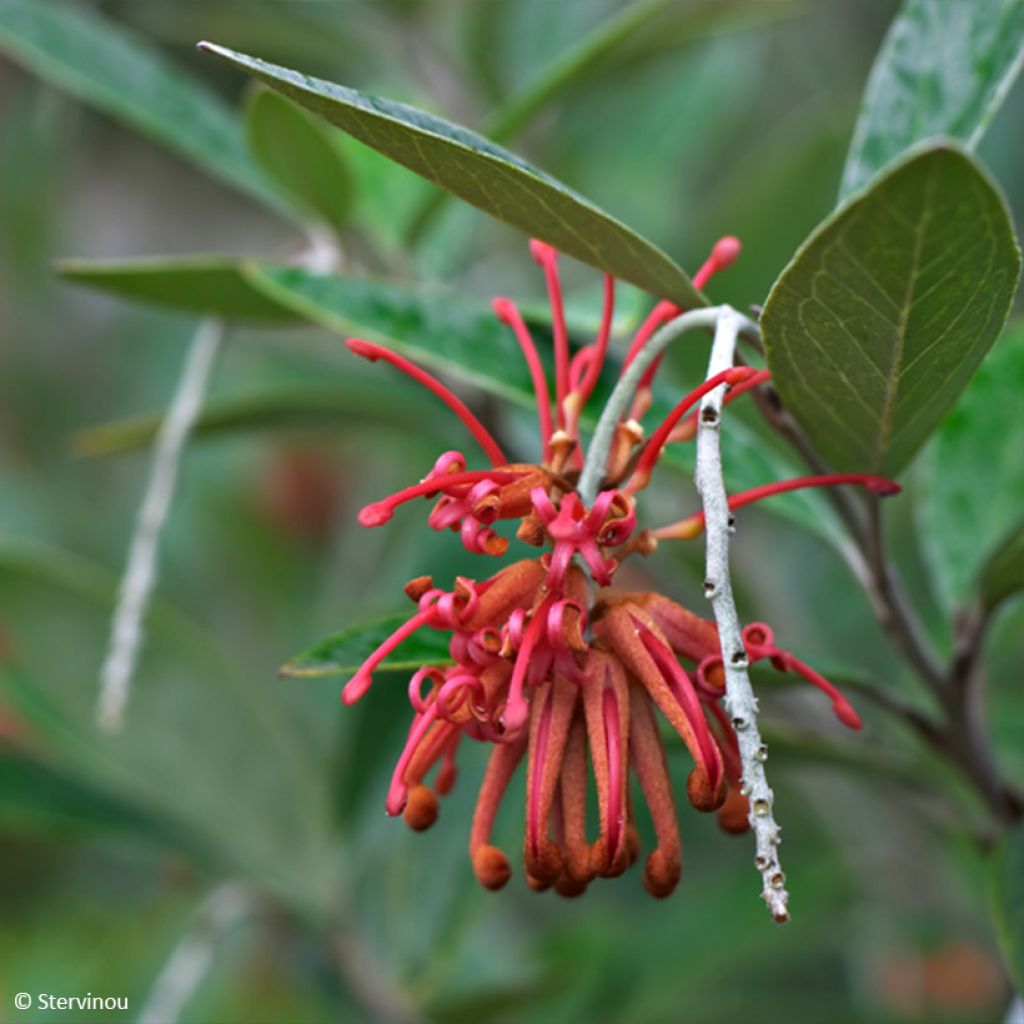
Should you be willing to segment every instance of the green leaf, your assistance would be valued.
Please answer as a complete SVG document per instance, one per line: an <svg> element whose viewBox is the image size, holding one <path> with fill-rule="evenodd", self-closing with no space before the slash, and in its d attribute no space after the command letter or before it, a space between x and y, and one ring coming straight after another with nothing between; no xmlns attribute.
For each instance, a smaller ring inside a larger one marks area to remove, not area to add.
<svg viewBox="0 0 1024 1024"><path fill-rule="evenodd" d="M346 226L352 211L354 196L354 181L346 160L332 137L331 131L283 96L264 89L253 91L247 104L245 118L249 148L266 172L285 192L294 197L313 219L322 221L337 232Z"/></svg>
<svg viewBox="0 0 1024 1024"><path fill-rule="evenodd" d="M1024 2L1020 0L905 0L881 47L872 68L842 178L840 199L846 198L873 178L881 168L911 146L931 136L949 136L960 140L971 150L975 149L1024 62Z"/></svg>
<svg viewBox="0 0 1024 1024"><path fill-rule="evenodd" d="M994 927L1008 970L1018 991L1024 991L1024 825L1019 824L1008 832L993 852L989 864L989 884L990 904Z"/></svg>
<svg viewBox="0 0 1024 1024"><path fill-rule="evenodd" d="M1024 508L1024 425L1020 404L1024 389L1024 323L1015 323L1000 339L926 450L922 464L925 485L921 497L921 538L938 586L938 593L948 611L964 604L975 588L979 571L992 555L997 544L1004 547ZM998 570L988 585L998 581Z"/></svg>
<svg viewBox="0 0 1024 1024"><path fill-rule="evenodd" d="M151 812L108 794L31 754L14 750L2 750L0 754L0 825L5 830L47 830L61 833L133 836L160 845L181 849L195 846L194 839Z"/></svg>
<svg viewBox="0 0 1024 1024"><path fill-rule="evenodd" d="M818 226L773 286L760 321L773 379L785 403L815 445L837 467L892 475L902 470L951 407L999 333L1011 303L1020 270L1020 256L1004 201L994 185L967 155L950 145L937 143L910 156Z"/></svg>
<svg viewBox="0 0 1024 1024"><path fill-rule="evenodd" d="M992 555L980 572L978 588L984 609L990 611L1007 598L1024 589L1024 519L1021 519L996 547Z"/></svg>
<svg viewBox="0 0 1024 1024"><path fill-rule="evenodd" d="M247 152L239 120L214 93L175 66L145 41L106 19L78 5L47 0L0 0L0 50L36 75L164 145L213 176L279 212L289 213L288 207Z"/></svg>
<svg viewBox="0 0 1024 1024"><path fill-rule="evenodd" d="M689 0L683 4L675 0L642 0L617 10L572 46L566 49L526 86L490 115L485 123L484 132L495 141L504 141L514 135L539 111L564 92L585 85L599 72L604 72L632 62L645 61L699 38L793 16L805 0L783 0L770 4L755 0Z"/></svg>
<svg viewBox="0 0 1024 1024"><path fill-rule="evenodd" d="M280 671L282 675L294 677L323 677L353 674L372 652L408 619L410 615L399 615L351 627L322 641L285 664ZM413 671L424 665L443 665L451 663L446 634L425 627L408 637L381 663L376 671Z"/></svg>
<svg viewBox="0 0 1024 1024"><path fill-rule="evenodd" d="M236 661L227 659L203 630L159 599L153 603L146 621L146 638L124 728L117 736L101 735L94 724L98 679L118 582L116 575L65 552L8 542L0 546L0 610L10 650L0 668L0 686L65 771L114 799L142 808L195 835L232 870L250 872L303 900L320 877L313 869L322 859L329 814L324 771L327 753L314 732L300 725L275 679L240 670ZM51 642L53 621L61 623L61 643Z"/></svg>
<svg viewBox="0 0 1024 1024"><path fill-rule="evenodd" d="M359 335L386 345L435 369L454 372L481 387L527 406L533 403L530 377L514 337L487 306L469 302L444 292L428 293L377 280L313 274L303 268L248 265L243 271L252 287L263 292L270 301L290 309L296 314L342 336Z"/></svg>
<svg viewBox="0 0 1024 1024"><path fill-rule="evenodd" d="M436 407L412 388L404 388L395 380L374 385L363 378L353 383L330 388L322 386L296 387L234 397L208 399L193 432L194 438L212 438L266 430L305 430L330 426L341 427L388 424L447 439L435 414ZM82 431L73 437L73 448L78 455L91 456L114 454L148 446L155 438L166 414L154 414L115 421Z"/></svg>
<svg viewBox="0 0 1024 1024"><path fill-rule="evenodd" d="M243 262L229 257L211 256L163 257L129 261L64 260L57 264L57 271L67 280L140 302L186 311L235 319L281 323L297 320L293 312L269 299L264 293L250 285L243 271Z"/></svg>
<svg viewBox="0 0 1024 1024"><path fill-rule="evenodd" d="M244 69L305 108L317 113L364 143L493 216L551 244L567 254L646 289L658 297L672 299L689 308L707 303L680 268L661 250L560 182L473 132L422 111L324 81L209 43L200 47Z"/></svg>
<svg viewBox="0 0 1024 1024"><path fill-rule="evenodd" d="M767 4L759 0L699 0L680 3L676 0L642 0L616 11L553 60L522 89L505 101L485 119L481 133L494 142L504 142L514 137L538 114L567 92L580 89L600 74L620 69L622 65L647 61L668 51L707 36L793 16L806 0L780 0ZM445 193L434 193L425 200L413 217L409 230L410 241L419 238L442 207Z"/></svg>

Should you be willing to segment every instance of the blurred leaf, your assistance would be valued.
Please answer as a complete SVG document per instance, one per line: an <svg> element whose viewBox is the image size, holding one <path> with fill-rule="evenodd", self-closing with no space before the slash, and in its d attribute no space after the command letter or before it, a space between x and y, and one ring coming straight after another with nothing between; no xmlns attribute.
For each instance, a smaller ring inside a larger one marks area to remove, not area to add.
<svg viewBox="0 0 1024 1024"><path fill-rule="evenodd" d="M844 200L864 185L900 153L928 137L949 136L960 140L974 151L1024 62L1024 3L1019 0L905 0L874 60L843 174L839 199Z"/></svg>
<svg viewBox="0 0 1024 1024"><path fill-rule="evenodd" d="M298 201L311 215L339 232L345 227L352 211L355 185L351 172L339 148L321 122L281 95L264 89L252 92L246 108L245 119L249 148L269 176Z"/></svg>
<svg viewBox="0 0 1024 1024"><path fill-rule="evenodd" d="M342 376L342 383L332 388L313 386L226 398L207 399L193 433L195 439L266 430L304 430L328 426L339 427L377 423L402 425L421 434L444 435L433 412L435 408L412 390L394 386L374 386L362 378L346 383ZM79 454L89 456L113 454L148 446L155 438L164 417L163 412L116 421L82 431L73 438L73 448Z"/></svg>
<svg viewBox="0 0 1024 1024"><path fill-rule="evenodd" d="M78 5L47 0L0 0L0 50L36 75L123 122L181 155L217 178L279 212L289 213L288 208L247 152L239 121L217 95L170 63L159 51L113 22Z"/></svg>
<svg viewBox="0 0 1024 1024"><path fill-rule="evenodd" d="M1005 599L1024 589L1024 520L1020 520L996 547L988 562L981 570L979 581L979 590L984 607L989 610L993 609Z"/></svg>
<svg viewBox="0 0 1024 1024"><path fill-rule="evenodd" d="M1002 196L970 157L949 145L932 145L905 160L816 228L774 285L761 320L772 378L789 409L821 452L840 468L895 474L905 466L957 398L999 332L1008 311L1020 272L1020 255Z"/></svg>
<svg viewBox="0 0 1024 1024"><path fill-rule="evenodd" d="M494 216L549 243L565 253L689 308L707 303L680 268L661 250L550 176L474 133L412 107L369 96L206 42L201 47L237 65L301 105L322 116L366 144Z"/></svg>
<svg viewBox="0 0 1024 1024"><path fill-rule="evenodd" d="M162 602L155 601L146 620L147 635L123 731L113 736L99 734L94 721L98 668L102 660L117 583L115 575L64 552L7 542L0 547L0 613L11 650L0 676L16 708L36 730L62 768L114 800L130 802L195 832L223 861L256 876L303 904L323 879L314 868L321 863L326 836L328 806L324 765L295 711L287 706L278 681L242 673L215 648L205 633ZM50 627L59 620L61 643L52 643Z"/></svg>
<svg viewBox="0 0 1024 1024"><path fill-rule="evenodd" d="M243 271L244 263L236 258L215 256L190 256L186 257L159 257L128 261L65 260L57 264L58 273L68 280L136 301L193 312L247 320L279 322L296 321L296 315L250 285Z"/></svg>
<svg viewBox="0 0 1024 1024"><path fill-rule="evenodd" d="M755 0L641 0L616 11L573 46L565 50L524 88L487 118L483 131L489 138L501 142L515 135L533 115L562 93L585 84L596 74L629 62L649 60L658 54L709 35L793 16L806 0L783 0L770 4Z"/></svg>
<svg viewBox="0 0 1024 1024"><path fill-rule="evenodd" d="M27 752L0 749L0 825L5 829L46 829L62 832L132 835L165 846L195 848L195 841L184 832L143 808L113 797Z"/></svg>
<svg viewBox="0 0 1024 1024"><path fill-rule="evenodd" d="M476 384L527 406L533 402L529 375L511 331L502 324L487 306L466 301L448 293L418 291L388 282L331 275L316 275L297 267L247 266L244 271L251 285L265 294L268 299L343 337L357 334L385 344L436 369L454 372Z"/></svg>
<svg viewBox="0 0 1024 1024"><path fill-rule="evenodd" d="M921 538L938 586L938 593L948 611L965 603L975 586L979 568L992 556L995 545L1006 541L1024 511L1024 408L1020 405L1024 389L1024 323L1018 321L1005 332L935 436L923 458L925 485L921 497ZM998 581L998 570L989 583Z"/></svg>
<svg viewBox="0 0 1024 1024"><path fill-rule="evenodd" d="M587 84L600 72L606 73L625 63L646 61L673 48L709 35L792 16L805 0L778 0L769 4L755 0L641 0L614 12L589 33L564 50L523 88L492 112L482 124L481 133L494 142L504 142L515 136L536 115L564 93ZM433 193L423 204L410 223L409 237L412 242L422 234L444 204L445 193Z"/></svg>
<svg viewBox="0 0 1024 1024"><path fill-rule="evenodd" d="M1018 991L1024 991L1024 825L1019 824L1006 834L991 856L989 864L989 882L990 904L995 931L1009 972Z"/></svg>
<svg viewBox="0 0 1024 1024"><path fill-rule="evenodd" d="M281 674L293 677L320 677L352 674L390 635L409 619L409 615L399 615L351 627L322 641L291 660L281 668ZM448 647L448 635L425 627L407 638L381 663L376 671L411 671L425 665L444 665L452 662Z"/></svg>

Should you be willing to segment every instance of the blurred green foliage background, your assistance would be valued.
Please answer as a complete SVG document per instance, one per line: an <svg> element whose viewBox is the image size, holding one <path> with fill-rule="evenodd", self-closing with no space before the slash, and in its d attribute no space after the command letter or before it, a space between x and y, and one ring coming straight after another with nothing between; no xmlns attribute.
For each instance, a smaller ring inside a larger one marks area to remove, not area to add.
<svg viewBox="0 0 1024 1024"><path fill-rule="evenodd" d="M867 707L864 733L844 737L812 695L765 689L766 718L794 919L775 928L759 903L750 845L683 809L684 881L670 902L650 901L635 871L572 902L530 894L519 877L498 895L478 891L464 850L481 754L473 750L434 830L417 836L383 817L383 794L407 719L404 685L387 679L358 708L340 709L338 680L278 680L277 666L322 636L358 620L403 609L400 586L409 576L477 571L452 536L428 535L411 509L382 531L360 532L354 517L361 505L422 475L438 452L459 442L458 429L393 377L355 363L336 337L310 329L233 329L213 382L211 402L238 400L265 414L283 394L324 384L351 397L351 412L320 425L275 423L199 436L192 445L162 548L160 582L123 736L100 738L91 721L115 590L147 471L146 451L85 456L75 439L93 425L159 411L170 397L195 320L94 295L57 279L54 259L214 251L289 260L305 245L295 228L0 57L0 655L6 666L0 709L0 1021L69 1019L65 1013L13 1010L15 991L128 996L134 1020L183 941L219 915L228 922L180 1019L201 1022L335 1022L341 1020L724 1022L743 1019L850 1022L995 1020L1010 998L986 918L980 852L970 836L985 827L974 800L902 730ZM540 110L507 143L645 233L693 271L720 234L739 234L744 256L708 292L743 309L760 301L805 234L831 209L866 73L895 6L888 2L756 0L715 31L646 36ZM606 0L107 0L87 5L160 48L238 107L246 91L239 75L194 52L203 37L477 126L621 4ZM342 238L345 269L446 286L485 300L497 292L541 301L542 283L521 236L450 200L415 247L406 244L410 222L432 190L410 174L339 135L351 172L351 218ZM747 617L769 617L789 647L823 666L848 666L916 699L920 696L882 637L863 594L832 547L777 518L753 513L735 540L738 598ZM1019 693L1024 607L1006 605L990 636L991 721L1007 773L1021 777L1024 704ZM916 471L906 499L890 508L894 552L937 643L950 645L915 511ZM1019 214L1024 187L1024 89L1017 84L980 150ZM670 594L697 604L701 579L699 546L644 566ZM596 312L598 274L573 268L573 305ZM514 797L501 818L501 839L513 850L522 814ZM680 380L696 378L706 355L697 345L672 367ZM693 499L678 477L656 495L665 509ZM519 422L479 402L512 438ZM673 764L682 786L689 765L680 753Z"/></svg>

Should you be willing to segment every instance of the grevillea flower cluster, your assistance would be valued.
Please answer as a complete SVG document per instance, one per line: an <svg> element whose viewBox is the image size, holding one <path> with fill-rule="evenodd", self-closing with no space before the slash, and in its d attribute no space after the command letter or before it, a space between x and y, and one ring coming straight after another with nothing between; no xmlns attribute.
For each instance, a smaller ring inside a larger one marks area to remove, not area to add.
<svg viewBox="0 0 1024 1024"><path fill-rule="evenodd" d="M529 887L577 896L596 878L619 876L639 857L641 847L629 778L635 776L653 822L656 847L645 857L643 884L654 897L669 896L681 876L681 843L659 717L678 735L693 761L685 796L697 810L716 813L720 827L732 833L746 830L751 809L744 791L736 733L723 707L724 675L717 626L661 593L617 591L613 586L617 568L630 554L651 554L663 540L695 537L704 527L701 513L667 526L638 529L636 501L667 446L692 440L697 428L695 406L704 394L725 384L728 401L766 381L768 373L739 365L711 378L689 394L649 434L643 426L658 361L642 377L629 414L618 423L596 498L588 507L577 489L585 457L580 420L606 362L613 318L615 281L606 275L602 317L595 341L571 353L555 250L535 240L530 251L546 277L554 346L553 392L529 328L512 300L496 298L494 312L515 334L532 378L540 433L540 461L514 463L464 403L436 378L386 347L354 338L347 343L356 356L387 362L431 390L466 426L490 465L476 469L461 451L444 452L421 482L362 509L359 519L366 528L385 525L400 505L422 497L434 501L426 522L433 530L456 530L466 550L491 559L504 556L510 543L498 524L511 523L518 539L539 549L536 557L516 561L481 580L458 577L447 591L428 577L414 578L404 589L418 610L365 661L343 689L342 700L351 705L368 693L376 669L416 630L433 629L449 635L450 665L423 665L408 682L413 719L386 796L386 811L420 831L436 822L440 800L455 784L457 752L465 740L491 746L470 832L469 850L474 872L485 887L499 890L511 876L510 858L491 841L498 808L520 763L525 761L526 792L523 861ZM770 626L754 622L742 632L748 658L803 677L827 696L838 719L853 729L861 725L854 709L830 683L793 654L777 646ZM898 486L878 476L839 474L774 483L732 497L732 509L777 492L807 486L859 484L879 494L895 493ZM660 301L637 331L622 362L624 370L659 328L681 314L679 306ZM694 279L697 289L739 255L738 241L724 237ZM587 816L590 791L596 792L596 815Z"/></svg>

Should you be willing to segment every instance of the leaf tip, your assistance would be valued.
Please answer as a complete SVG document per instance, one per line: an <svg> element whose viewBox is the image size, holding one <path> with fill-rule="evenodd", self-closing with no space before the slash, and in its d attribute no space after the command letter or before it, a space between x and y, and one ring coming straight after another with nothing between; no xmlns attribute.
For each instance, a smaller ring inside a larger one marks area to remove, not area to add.
<svg viewBox="0 0 1024 1024"><path fill-rule="evenodd" d="M196 48L202 52L231 59L232 51L224 47L206 40L201 40L196 44Z"/></svg>

